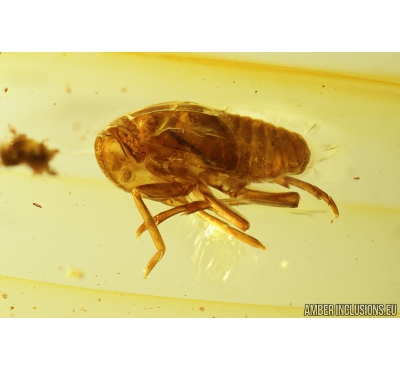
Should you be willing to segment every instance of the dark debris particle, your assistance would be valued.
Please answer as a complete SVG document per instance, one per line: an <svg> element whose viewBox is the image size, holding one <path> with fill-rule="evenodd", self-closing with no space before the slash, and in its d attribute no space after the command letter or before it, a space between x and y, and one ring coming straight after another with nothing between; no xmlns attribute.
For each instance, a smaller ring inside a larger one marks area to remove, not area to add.
<svg viewBox="0 0 400 370"><path fill-rule="evenodd" d="M33 205L39 208L43 208L42 207L41 205L37 203L33 203Z"/></svg>
<svg viewBox="0 0 400 370"><path fill-rule="evenodd" d="M7 86L4 90L5 94L6 92L7 94L8 88Z"/></svg>
<svg viewBox="0 0 400 370"><path fill-rule="evenodd" d="M10 127L10 131L13 135L11 142L0 145L0 161L5 166L16 166L21 164L25 164L31 168L35 174L42 174L44 171L51 175L55 175L57 173L52 169L50 168L49 163L52 159L60 150L54 149L50 149L45 145L43 141L39 143L33 139L29 138L24 134L18 134L14 128Z"/></svg>

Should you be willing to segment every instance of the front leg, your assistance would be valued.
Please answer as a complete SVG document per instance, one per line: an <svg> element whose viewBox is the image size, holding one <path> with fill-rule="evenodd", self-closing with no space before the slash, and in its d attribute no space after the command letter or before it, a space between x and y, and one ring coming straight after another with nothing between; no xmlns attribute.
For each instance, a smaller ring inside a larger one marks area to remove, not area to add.
<svg viewBox="0 0 400 370"><path fill-rule="evenodd" d="M164 254L166 249L161 235L148 209L144 203L141 196L139 190L134 189L132 193L136 205L139 210L148 229L158 252L155 254L149 262L144 271L144 279L146 279L148 275L157 263L160 261Z"/></svg>
<svg viewBox="0 0 400 370"><path fill-rule="evenodd" d="M141 185L135 188L132 192L133 198L138 209L141 214L145 224L150 233L157 250L156 254L152 258L147 265L144 271L144 279L146 279L150 272L161 259L163 256L166 250L164 242L157 226L151 214L143 201L142 194L151 199L160 200L173 197L186 196L192 191L193 187L192 185L188 185L177 183L162 183L158 184Z"/></svg>

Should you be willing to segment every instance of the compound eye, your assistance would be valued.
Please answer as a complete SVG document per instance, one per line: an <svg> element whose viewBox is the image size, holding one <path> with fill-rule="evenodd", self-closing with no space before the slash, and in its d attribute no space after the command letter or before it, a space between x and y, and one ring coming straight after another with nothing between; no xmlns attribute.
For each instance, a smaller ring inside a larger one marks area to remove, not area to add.
<svg viewBox="0 0 400 370"><path fill-rule="evenodd" d="M135 179L135 175L131 170L127 169L123 169L119 171L118 176L118 181L121 183L127 183L131 182Z"/></svg>

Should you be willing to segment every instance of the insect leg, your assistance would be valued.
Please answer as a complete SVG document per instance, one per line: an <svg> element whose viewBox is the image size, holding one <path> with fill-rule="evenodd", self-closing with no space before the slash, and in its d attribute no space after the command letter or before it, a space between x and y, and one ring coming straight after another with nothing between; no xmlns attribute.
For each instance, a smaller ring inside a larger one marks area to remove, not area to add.
<svg viewBox="0 0 400 370"><path fill-rule="evenodd" d="M269 195L280 195L279 199L273 197L271 201L267 199L261 199L258 197L255 199L247 198L234 198L220 199L217 201L236 206L257 203L286 207L297 207L299 197L297 193L266 193L260 192L260 193ZM153 218L157 226L169 218L180 213L187 215L207 209L212 208L209 202L205 201L196 201L178 206L163 212L161 212L153 217ZM139 238L143 232L148 229L146 223L142 223L136 232L136 236ZM291 205L288 204L292 201ZM285 195L282 198L281 195ZM297 194L297 197L293 196Z"/></svg>
<svg viewBox="0 0 400 370"><path fill-rule="evenodd" d="M279 207L283 207L296 208L298 205L300 197L298 193L294 192L278 193L273 193L265 192L244 188L236 198L218 199L218 203L222 203L233 206L252 204L260 204ZM207 201L196 201L181 205L160 213L153 217L156 225L158 225L171 217L180 213L183 213L187 215L207 209L212 208L212 205ZM139 238L143 232L148 229L146 223L142 223L136 232L136 236Z"/></svg>
<svg viewBox="0 0 400 370"><path fill-rule="evenodd" d="M181 205L160 213L153 217L156 225L158 225L167 219L177 214L181 213L190 214L202 210L206 209L211 207L209 203L205 201L195 201L190 203ZM147 229L146 223L143 223L138 229L135 235L139 238L142 233Z"/></svg>
<svg viewBox="0 0 400 370"><path fill-rule="evenodd" d="M205 199L209 203L216 214L222 217L241 229L241 230L246 231L250 226L249 222L227 205L226 205L221 202L211 193L206 185L200 183L198 189Z"/></svg>
<svg viewBox="0 0 400 370"><path fill-rule="evenodd" d="M251 236L231 227L225 222L215 217L210 215L204 211L198 211L197 215L207 222L214 226L219 230L253 247L264 250L267 248L258 241L258 240Z"/></svg>
<svg viewBox="0 0 400 370"><path fill-rule="evenodd" d="M148 275L154 267L162 258L165 252L165 246L161 235L148 209L144 203L141 196L140 192L138 190L134 189L132 193L135 203L141 214L145 222L156 247L158 251L152 258L149 262L145 269L144 274L144 279L146 279Z"/></svg>
<svg viewBox="0 0 400 370"><path fill-rule="evenodd" d="M282 207L297 208L300 198L299 194L297 192L275 193L266 192L260 191L244 188L240 192L236 198L230 198L229 203L233 205L235 204L235 199L246 201L245 200L250 201L247 203L255 203L278 207Z"/></svg>
<svg viewBox="0 0 400 370"><path fill-rule="evenodd" d="M339 211L335 203L331 197L326 193L317 187L313 185L295 178L289 177L284 177L275 181L279 184L287 188L291 185L295 186L304 190L308 192L314 196L318 199L321 199L327 203L330 207L336 219L339 215Z"/></svg>
<svg viewBox="0 0 400 370"><path fill-rule="evenodd" d="M177 183L163 183L157 184L142 185L135 188L132 193L135 203L141 214L145 224L150 233L156 248L158 250L146 266L144 273L144 279L146 279L148 275L154 267L161 259L165 252L165 245L156 223L142 199L142 194L152 199L162 199L166 198L184 196L190 193L193 187L192 185L189 185Z"/></svg>
<svg viewBox="0 0 400 370"><path fill-rule="evenodd" d="M177 175L189 182L189 183L198 184L197 189L193 189L194 192L200 193L211 206L215 213L229 221L244 231L248 229L250 226L249 222L226 204L221 203L211 192L208 187L209 183L212 185L213 180L212 176L216 177L213 171L202 171L198 177L188 168L173 163L169 165L169 169ZM243 187L243 183L237 184L237 179L232 179L228 176L224 176L224 180L231 180L235 183L235 187ZM201 183L198 183L200 179Z"/></svg>
<svg viewBox="0 0 400 370"><path fill-rule="evenodd" d="M293 192L281 193L273 193L254 190L246 188L247 182L245 181L233 178L228 175L222 175L211 170L207 170L200 173L199 176L203 183L216 189L228 195L234 199L239 199L248 200L247 203L257 203L271 206L297 208L300 197L297 193ZM230 201L230 204L236 204L236 201ZM244 204L242 201L240 204Z"/></svg>

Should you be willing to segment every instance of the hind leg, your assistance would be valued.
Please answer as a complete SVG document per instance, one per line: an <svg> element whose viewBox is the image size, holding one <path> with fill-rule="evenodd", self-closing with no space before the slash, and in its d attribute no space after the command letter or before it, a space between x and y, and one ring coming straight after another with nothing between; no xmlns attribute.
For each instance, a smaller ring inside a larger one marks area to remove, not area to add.
<svg viewBox="0 0 400 370"><path fill-rule="evenodd" d="M285 177L275 180L275 182L287 188L291 185L295 186L308 192L314 196L318 199L321 199L326 202L331 209L335 217L335 218L339 217L339 212L337 207L335 203L331 197L326 193L317 187L313 185L295 178L289 177Z"/></svg>

